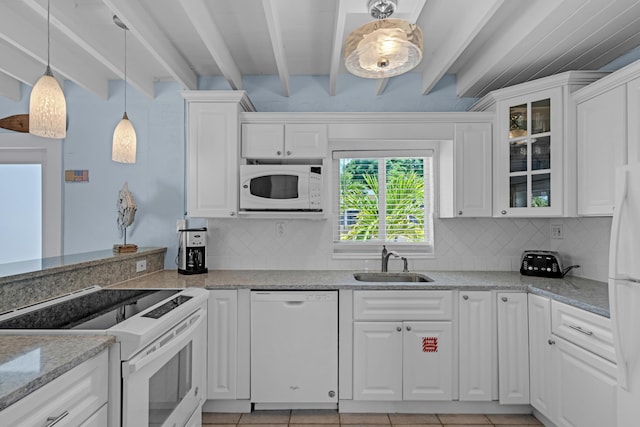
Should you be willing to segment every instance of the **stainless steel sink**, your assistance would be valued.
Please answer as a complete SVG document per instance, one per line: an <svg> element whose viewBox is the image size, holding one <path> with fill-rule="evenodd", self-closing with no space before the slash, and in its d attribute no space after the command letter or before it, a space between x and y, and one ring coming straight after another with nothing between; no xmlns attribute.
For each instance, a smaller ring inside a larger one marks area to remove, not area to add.
<svg viewBox="0 0 640 427"><path fill-rule="evenodd" d="M432 282L433 280L427 276L422 274L406 272L361 272L352 274L357 281L370 282Z"/></svg>

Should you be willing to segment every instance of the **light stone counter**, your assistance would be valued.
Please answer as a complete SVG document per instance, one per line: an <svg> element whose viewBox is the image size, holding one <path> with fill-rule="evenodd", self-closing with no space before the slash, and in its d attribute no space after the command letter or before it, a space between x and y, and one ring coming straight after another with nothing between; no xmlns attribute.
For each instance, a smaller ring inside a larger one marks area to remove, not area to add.
<svg viewBox="0 0 640 427"><path fill-rule="evenodd" d="M114 343L114 337L104 335L96 336L68 335L64 336L16 335L0 335L0 411L14 403L87 360L95 356Z"/></svg>
<svg viewBox="0 0 640 427"><path fill-rule="evenodd" d="M463 289L468 290L522 290L554 299L609 318L608 288L606 283L569 276L559 279L524 276L517 272L443 271L415 272L429 276L434 281L413 283L405 282L359 282L353 278L353 271L328 270L324 271L302 270L210 270L207 274L191 275L181 275L175 270L166 270L109 286L123 288L174 288L197 287L211 289L227 289L248 288L252 289L315 290L335 289L376 290L402 289L419 290Z"/></svg>

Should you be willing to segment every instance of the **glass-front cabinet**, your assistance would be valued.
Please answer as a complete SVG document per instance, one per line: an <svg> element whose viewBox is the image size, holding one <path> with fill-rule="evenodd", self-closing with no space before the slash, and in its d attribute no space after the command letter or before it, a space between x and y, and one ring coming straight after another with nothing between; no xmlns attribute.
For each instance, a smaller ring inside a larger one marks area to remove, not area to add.
<svg viewBox="0 0 640 427"><path fill-rule="evenodd" d="M495 174L495 190L496 212L497 216L554 216L563 214L562 185L563 143L562 90L558 88L499 101L496 109L498 125L496 143L497 160Z"/></svg>

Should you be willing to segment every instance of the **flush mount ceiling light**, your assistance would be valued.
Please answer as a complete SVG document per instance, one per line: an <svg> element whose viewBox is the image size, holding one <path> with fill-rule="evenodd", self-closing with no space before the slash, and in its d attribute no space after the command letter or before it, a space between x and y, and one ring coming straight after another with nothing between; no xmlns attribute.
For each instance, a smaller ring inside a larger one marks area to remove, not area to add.
<svg viewBox="0 0 640 427"><path fill-rule="evenodd" d="M132 164L136 162L136 153L137 139L134 127L128 117L126 111L127 76L126 37L128 29L124 23L114 14L113 19L116 25L124 30L124 113L122 118L114 130L112 146L112 160L118 162Z"/></svg>
<svg viewBox="0 0 640 427"><path fill-rule="evenodd" d="M369 14L377 20L365 24L357 28L347 37L343 48L346 68L351 73L362 78L386 78L396 76L407 72L416 67L422 59L423 37L421 29L417 25L401 19L388 19L396 9L397 4L396 0L369 0Z"/></svg>
<svg viewBox="0 0 640 427"><path fill-rule="evenodd" d="M44 74L36 83L32 89L30 97L29 112L29 133L46 138L53 138L58 139L66 137L66 101L62 90L58 82L53 76L50 66L50 5L48 0L47 5L47 66Z"/></svg>

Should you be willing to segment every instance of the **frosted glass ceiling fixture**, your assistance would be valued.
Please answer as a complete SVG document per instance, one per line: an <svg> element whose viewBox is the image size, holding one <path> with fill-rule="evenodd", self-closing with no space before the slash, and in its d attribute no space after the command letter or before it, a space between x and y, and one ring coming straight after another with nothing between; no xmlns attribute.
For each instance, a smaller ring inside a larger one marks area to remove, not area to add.
<svg viewBox="0 0 640 427"><path fill-rule="evenodd" d="M343 48L346 68L351 73L362 78L386 78L396 76L409 71L417 66L422 59L423 39L422 31L417 25L401 19L387 19L395 12L397 5L397 0L370 0L368 5L370 15L377 20L365 24L357 28L347 37Z"/></svg>
<svg viewBox="0 0 640 427"><path fill-rule="evenodd" d="M112 146L112 160L118 162L132 164L136 162L136 155L137 139L134 127L128 117L126 112L127 86L127 74L126 37L128 29L126 25L114 14L113 19L117 26L124 30L124 113L122 118L114 130Z"/></svg>
<svg viewBox="0 0 640 427"><path fill-rule="evenodd" d="M66 101L62 90L58 82L53 76L50 66L50 4L48 0L47 5L47 66L44 74L36 83L31 90L29 109L29 133L39 136L47 138L61 139L66 137Z"/></svg>

